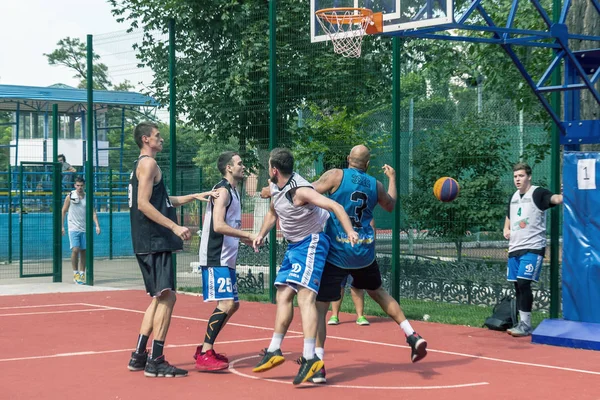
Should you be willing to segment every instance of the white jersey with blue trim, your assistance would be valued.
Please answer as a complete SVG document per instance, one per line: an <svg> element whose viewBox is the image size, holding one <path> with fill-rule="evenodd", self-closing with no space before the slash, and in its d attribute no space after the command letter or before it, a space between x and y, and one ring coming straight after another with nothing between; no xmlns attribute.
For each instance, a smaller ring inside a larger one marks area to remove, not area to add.
<svg viewBox="0 0 600 400"><path fill-rule="evenodd" d="M301 176L293 172L288 181L280 190L277 185L271 183L270 188L274 207L280 222L280 227L286 240L290 242L298 242L312 234L323 232L324 225L329 217L329 212L321 208L311 204L307 204L300 206L293 205L293 194L296 189L302 187L308 187L314 190L313 186Z"/></svg>
<svg viewBox="0 0 600 400"><path fill-rule="evenodd" d="M221 266L227 266L232 269L236 267L236 262L239 246L239 238L221 234L214 231L213 213L214 199L211 198L207 206L203 226L199 254L200 265L212 267ZM226 208L225 222L234 229L241 229L241 205L239 195L236 189L224 178L218 184L213 187L213 190L223 187L229 192L229 203Z"/></svg>
<svg viewBox="0 0 600 400"><path fill-rule="evenodd" d="M545 211L539 209L536 205L533 199L533 194L537 187L532 185L522 198L518 190L513 194L510 205L510 227L509 252L526 249L543 249L546 245L546 218Z"/></svg>
<svg viewBox="0 0 600 400"><path fill-rule="evenodd" d="M359 235L358 243L352 246L338 219L333 214L327 223L325 232L331 238L331 243L327 261L335 266L345 269L357 269L371 265L376 258L374 236L374 230L370 224L373 218L373 211L378 203L377 180L363 171L353 168L343 169L343 176L339 186L329 197L343 206L351 221L354 229Z"/></svg>

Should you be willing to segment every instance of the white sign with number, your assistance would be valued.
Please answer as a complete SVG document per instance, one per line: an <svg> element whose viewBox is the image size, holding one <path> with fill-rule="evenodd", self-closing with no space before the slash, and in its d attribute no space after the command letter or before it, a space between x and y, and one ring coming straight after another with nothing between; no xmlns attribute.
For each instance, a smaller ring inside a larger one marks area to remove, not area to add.
<svg viewBox="0 0 600 400"><path fill-rule="evenodd" d="M579 159L577 166L577 181L579 190L591 190L596 189L596 179L595 175L596 169L596 159Z"/></svg>

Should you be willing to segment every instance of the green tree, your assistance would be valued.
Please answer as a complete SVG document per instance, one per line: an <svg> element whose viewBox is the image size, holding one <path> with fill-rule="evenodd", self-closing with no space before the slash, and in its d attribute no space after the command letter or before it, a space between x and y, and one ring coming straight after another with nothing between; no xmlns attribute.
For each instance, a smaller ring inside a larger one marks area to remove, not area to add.
<svg viewBox="0 0 600 400"><path fill-rule="evenodd" d="M455 242L458 260L462 255L462 244L466 232L475 228L486 230L497 230L506 212L506 200L508 195L501 184L502 179L509 169L511 162L506 155L511 143L503 130L496 122L483 117L471 116L459 123L449 124L434 130L424 131L414 149L413 165L416 170L413 186L414 190L402 200L402 204L407 216L407 224L409 228L427 229L430 235L444 237ZM454 177L460 184L460 194L452 203L442 203L433 196L433 186L436 180L445 176Z"/></svg>

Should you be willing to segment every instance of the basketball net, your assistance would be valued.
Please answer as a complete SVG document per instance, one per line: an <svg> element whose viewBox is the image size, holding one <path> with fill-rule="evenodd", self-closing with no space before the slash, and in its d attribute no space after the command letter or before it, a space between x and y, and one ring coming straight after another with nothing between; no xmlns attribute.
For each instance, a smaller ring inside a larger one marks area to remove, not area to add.
<svg viewBox="0 0 600 400"><path fill-rule="evenodd" d="M323 30L328 36L333 44L334 52L344 57L357 58L361 56L361 49L363 36L367 33L367 28L373 24L373 13L370 9L350 8L331 8L317 11L315 14Z"/></svg>

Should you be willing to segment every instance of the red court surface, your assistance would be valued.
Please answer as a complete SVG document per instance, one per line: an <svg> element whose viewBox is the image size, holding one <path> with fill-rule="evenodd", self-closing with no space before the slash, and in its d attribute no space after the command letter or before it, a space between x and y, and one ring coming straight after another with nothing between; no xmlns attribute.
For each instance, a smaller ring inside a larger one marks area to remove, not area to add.
<svg viewBox="0 0 600 400"><path fill-rule="evenodd" d="M258 352L270 342L275 312L275 305L242 302L240 309L220 335L214 348L230 357L230 370L217 373L195 372L192 356L205 331L207 318L214 308L214 304L206 304L197 296L179 295L167 341L166 356L171 363L190 370L189 376L182 378L145 378L142 372L129 372L126 367L136 339L142 315L149 303L149 298L142 290L11 296L0 296L0 399L198 399L221 398L244 399L329 399L337 397L347 399L381 398L430 399L510 399L516 396L529 399L600 399L600 352L536 345L531 344L529 338L513 338L505 333L476 328L413 321L413 326L429 343L429 355L419 363L410 363L409 350L399 327L388 319L371 319L371 326L361 327L353 323L353 316L341 314L342 325L329 327L325 359L328 383L324 385L303 384L295 387L291 383L299 367L293 361L301 355L302 341L298 310L282 347L287 360L283 365L261 374L252 374L251 369L258 360Z"/></svg>

